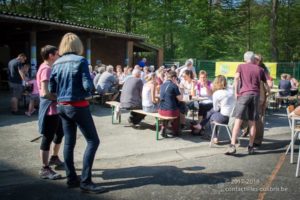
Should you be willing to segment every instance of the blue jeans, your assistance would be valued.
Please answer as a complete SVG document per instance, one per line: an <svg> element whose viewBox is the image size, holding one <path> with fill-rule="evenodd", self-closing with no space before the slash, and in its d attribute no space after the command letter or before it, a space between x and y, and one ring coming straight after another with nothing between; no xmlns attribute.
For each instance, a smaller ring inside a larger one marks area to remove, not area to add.
<svg viewBox="0 0 300 200"><path fill-rule="evenodd" d="M76 143L76 139L77 125L81 131L87 142L87 147L86 147L83 159L83 165L81 179L81 183L86 184L91 183L91 172L95 154L100 143L100 141L90 112L89 107L75 107L71 106L59 105L58 110L60 116L62 120L62 125L65 136L64 155L66 174L68 180L73 180L77 178L77 176L74 165L74 148Z"/></svg>

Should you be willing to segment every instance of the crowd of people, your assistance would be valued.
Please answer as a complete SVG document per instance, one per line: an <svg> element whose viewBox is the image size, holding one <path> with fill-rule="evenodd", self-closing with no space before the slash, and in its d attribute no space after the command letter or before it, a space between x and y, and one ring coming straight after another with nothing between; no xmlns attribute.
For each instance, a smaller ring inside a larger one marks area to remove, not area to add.
<svg viewBox="0 0 300 200"><path fill-rule="evenodd" d="M264 64L261 56L249 51L244 54L245 63L238 66L234 79L234 85L229 85L225 76L221 75L216 76L214 80L209 81L207 72L201 69L197 76L192 59L188 59L183 66L166 68L162 66L155 70L155 66L148 66L146 57L133 67L127 67L98 64L94 69L82 55L84 46L78 36L72 33L67 33L63 37L58 48L50 45L45 46L40 50L43 61L34 77L28 78L28 67L24 66L27 58L25 54L21 54L9 63L9 82L12 93L11 110L12 114L19 114L18 107L18 100L22 95L24 83L31 86L29 108L25 115L31 116L35 111L35 104L39 99L39 131L42 136L40 151L41 163L40 178L56 180L62 177L50 166L65 167L68 187L80 187L83 191L99 193L105 192L106 188L98 186L93 183L91 173L94 159L100 140L89 109L89 104L86 98L96 90L99 94L111 93L111 99L120 101L121 108L130 111L137 109L152 113L157 112L163 116L176 117L175 121L162 121L160 131L162 137L178 137L183 129L191 128L192 134L203 134L203 130L214 122L225 124L229 122L230 117L235 117L232 135L231 143L225 154L231 155L236 153L236 142L243 122L247 122L250 133L250 137L248 149L249 154L253 154L255 145L261 145L263 137L264 111L266 107L266 99L273 84L268 70ZM80 129L87 143L83 161L82 173L80 179L77 175L74 165L74 149L76 142L77 127ZM297 80L283 73L278 87L288 90L288 95L297 90L299 85ZM135 126L143 120L145 115L131 111L127 122ZM187 125L186 118L187 112L198 110L198 118ZM64 163L58 156L63 136L65 141L63 154ZM218 145L218 138L215 134L212 141ZM49 155L52 142L52 156ZM202 100L192 101L202 96Z"/></svg>

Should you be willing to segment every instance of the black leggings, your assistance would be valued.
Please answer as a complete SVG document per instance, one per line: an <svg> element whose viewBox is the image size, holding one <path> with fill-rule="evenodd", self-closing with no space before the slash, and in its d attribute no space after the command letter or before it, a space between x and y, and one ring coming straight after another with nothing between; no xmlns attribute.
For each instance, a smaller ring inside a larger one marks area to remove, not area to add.
<svg viewBox="0 0 300 200"><path fill-rule="evenodd" d="M203 116L203 119L206 118L207 112L211 110L213 108L213 104L211 103L204 103L206 104L202 103L199 103L199 109L198 114L199 116Z"/></svg>
<svg viewBox="0 0 300 200"><path fill-rule="evenodd" d="M41 143L40 150L47 151L51 150L50 149L50 146L52 141L56 144L60 144L62 141L63 136L64 136L62 128L61 120L58 115L51 115L45 117L45 124L44 128L45 128Z"/></svg>

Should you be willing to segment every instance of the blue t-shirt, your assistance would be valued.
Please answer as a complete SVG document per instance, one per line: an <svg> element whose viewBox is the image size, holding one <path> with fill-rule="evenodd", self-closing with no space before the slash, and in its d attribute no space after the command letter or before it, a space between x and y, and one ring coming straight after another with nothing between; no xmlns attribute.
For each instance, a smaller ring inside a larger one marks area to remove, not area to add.
<svg viewBox="0 0 300 200"><path fill-rule="evenodd" d="M288 80L280 80L278 88L281 89L286 90L282 92L279 92L280 96L288 96L290 95L291 85L290 81Z"/></svg>
<svg viewBox="0 0 300 200"><path fill-rule="evenodd" d="M176 97L181 94L180 93L178 86L171 81L169 80L167 81L161 85L160 90L160 109L163 110L177 110L179 107L179 103Z"/></svg>
<svg viewBox="0 0 300 200"><path fill-rule="evenodd" d="M143 68L145 66L145 62L142 60L140 61L139 61L138 65Z"/></svg>
<svg viewBox="0 0 300 200"><path fill-rule="evenodd" d="M19 70L21 70L23 66L23 64L16 58L14 59L13 59L8 63L8 67L9 73L8 79L11 83L22 84L22 79L19 73Z"/></svg>

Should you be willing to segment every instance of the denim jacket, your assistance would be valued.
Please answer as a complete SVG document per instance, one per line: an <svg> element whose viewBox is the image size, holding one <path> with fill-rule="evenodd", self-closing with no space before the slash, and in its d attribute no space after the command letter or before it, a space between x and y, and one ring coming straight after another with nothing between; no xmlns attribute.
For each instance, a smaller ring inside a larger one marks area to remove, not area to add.
<svg viewBox="0 0 300 200"><path fill-rule="evenodd" d="M61 57L55 61L50 78L49 91L57 94L57 102L72 101L80 101L91 95L91 92L95 89L89 72L87 60L84 57L71 53L65 54Z"/></svg>

